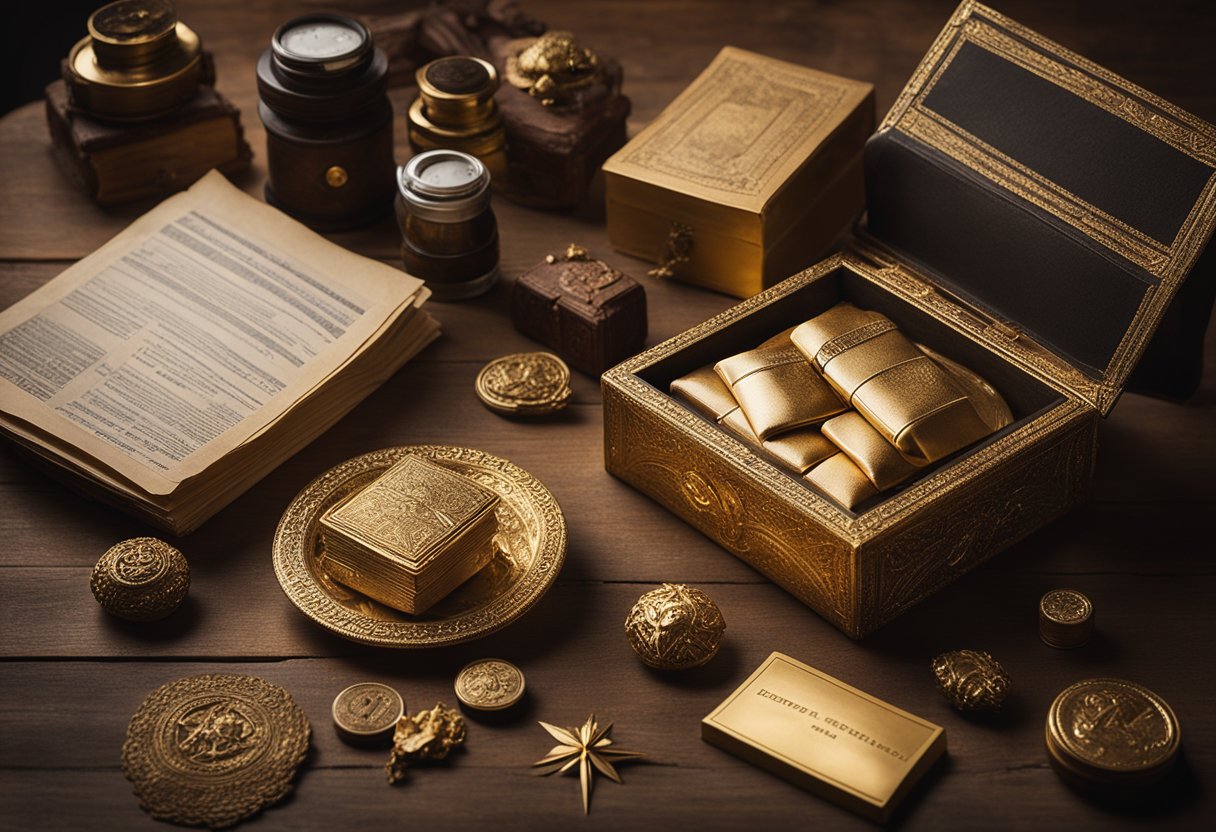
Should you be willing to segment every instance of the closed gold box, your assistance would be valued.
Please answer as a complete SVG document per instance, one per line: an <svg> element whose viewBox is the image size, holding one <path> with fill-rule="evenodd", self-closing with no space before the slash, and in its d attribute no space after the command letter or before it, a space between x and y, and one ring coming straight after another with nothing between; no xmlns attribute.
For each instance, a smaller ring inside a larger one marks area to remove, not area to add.
<svg viewBox="0 0 1216 832"><path fill-rule="evenodd" d="M726 46L708 67L652 123L604 163L608 233L614 248L658 263L667 259L669 235L674 229L686 229L687 262L672 265L672 277L739 297L748 297L813 262L858 218L864 205L861 153L864 141L874 128L873 86Z"/></svg>
<svg viewBox="0 0 1216 832"><path fill-rule="evenodd" d="M1216 129L979 4L966 2L955 13L866 149L868 228L849 248L614 368L603 376L606 467L783 587L853 638L863 636L1085 499L1092 479L1098 422L1110 410L1175 293L1216 227ZM672 381L827 310L841 300L883 313L914 340L977 372L1003 394L1015 417L1011 425L848 512L667 394Z"/></svg>

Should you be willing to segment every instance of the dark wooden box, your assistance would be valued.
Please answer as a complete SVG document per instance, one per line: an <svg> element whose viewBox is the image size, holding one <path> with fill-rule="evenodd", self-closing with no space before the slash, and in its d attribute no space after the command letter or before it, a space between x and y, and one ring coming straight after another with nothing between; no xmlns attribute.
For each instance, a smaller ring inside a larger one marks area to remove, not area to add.
<svg viewBox="0 0 1216 832"><path fill-rule="evenodd" d="M517 279L512 296L511 314L516 330L557 351L573 367L594 376L642 350L647 332L646 292L637 282L601 261L585 259L555 259L541 263Z"/></svg>

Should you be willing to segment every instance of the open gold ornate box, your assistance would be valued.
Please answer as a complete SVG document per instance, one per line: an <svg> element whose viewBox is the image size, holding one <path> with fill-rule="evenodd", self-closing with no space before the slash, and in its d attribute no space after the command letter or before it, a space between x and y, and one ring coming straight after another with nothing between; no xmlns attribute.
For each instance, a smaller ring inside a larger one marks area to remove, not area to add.
<svg viewBox="0 0 1216 832"><path fill-rule="evenodd" d="M1091 481L1099 419L1110 411L1171 299L1203 250L1216 224L1216 129L979 4L966 2L956 11L866 149L868 227L860 242L604 374L605 466L781 585L852 637L861 637L1085 498ZM852 511L842 508L667 395L671 380L758 343L843 301L887 314L910 337L980 373L1004 395L1015 416L1013 424Z"/></svg>

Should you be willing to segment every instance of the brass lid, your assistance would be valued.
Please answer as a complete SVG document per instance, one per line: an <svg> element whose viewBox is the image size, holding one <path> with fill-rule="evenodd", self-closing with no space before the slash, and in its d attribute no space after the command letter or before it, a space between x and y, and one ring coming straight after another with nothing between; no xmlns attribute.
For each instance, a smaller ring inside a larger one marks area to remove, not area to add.
<svg viewBox="0 0 1216 832"><path fill-rule="evenodd" d="M165 115L194 96L203 76L201 41L196 33L177 20L173 6L163 0L119 0L95 11L88 21L89 35L78 42L69 53L67 81L73 107L103 119L122 121L149 120Z"/></svg>
<svg viewBox="0 0 1216 832"><path fill-rule="evenodd" d="M482 133L499 128L502 123L502 117L493 100L500 83L497 71L492 64L479 58L463 56L450 56L430 62L417 70L416 77L419 90L420 113L433 128L452 131L461 135ZM411 124L416 120L411 107Z"/></svg>

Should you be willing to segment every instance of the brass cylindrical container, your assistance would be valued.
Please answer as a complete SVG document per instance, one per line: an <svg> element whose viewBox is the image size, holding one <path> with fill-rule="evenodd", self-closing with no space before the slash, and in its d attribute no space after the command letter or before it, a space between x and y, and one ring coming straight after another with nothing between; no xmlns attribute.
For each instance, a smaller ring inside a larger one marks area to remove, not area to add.
<svg viewBox="0 0 1216 832"><path fill-rule="evenodd" d="M399 169L397 212L402 235L402 257L406 272L424 280L437 301L463 300L487 292L498 279L499 244L496 221L490 202L491 177L485 165L476 157L457 151L440 149L420 153Z"/></svg>
<svg viewBox="0 0 1216 832"><path fill-rule="evenodd" d="M199 36L178 20L173 5L166 0L118 0L99 9L90 16L88 23L89 34L74 46L68 56L65 76L73 108L100 119L123 122L150 120L166 115L194 96L206 73Z"/></svg>
<svg viewBox="0 0 1216 832"><path fill-rule="evenodd" d="M415 153L445 147L475 156L486 166L497 188L506 183L506 142L503 117L493 99L500 83L497 71L489 62L473 57L453 56L431 61L415 73L420 95L410 107L408 115L409 141Z"/></svg>
<svg viewBox="0 0 1216 832"><path fill-rule="evenodd" d="M393 166L392 107L387 96L387 57L373 43L369 30L357 20L342 15L318 13L297 17L280 26L257 63L259 113L267 132L267 157L269 176L265 188L267 201L318 230L333 231L366 226L383 216L393 203Z"/></svg>

